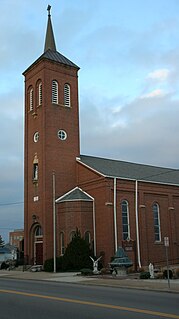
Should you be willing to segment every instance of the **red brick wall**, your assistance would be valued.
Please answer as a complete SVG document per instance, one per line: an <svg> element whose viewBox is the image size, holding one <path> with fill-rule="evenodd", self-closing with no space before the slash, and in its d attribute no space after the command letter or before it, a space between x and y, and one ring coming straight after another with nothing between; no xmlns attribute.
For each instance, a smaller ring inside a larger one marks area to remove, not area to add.
<svg viewBox="0 0 179 319"><path fill-rule="evenodd" d="M44 260L53 256L53 246L52 235L53 231L52 174L54 170L56 177L56 197L58 197L76 185L76 156L79 156L79 130L78 107L78 89L77 70L73 68L63 66L58 63L50 61L44 60L33 66L25 75L25 254L32 257L33 253L33 246L30 239L30 230L33 224L32 215L36 214L38 223L42 226L43 232L43 244ZM34 99L34 112L29 112L28 88L32 86L34 90L34 98L37 94L35 92L36 84L40 79L42 82L42 105L37 107L37 103ZM64 107L63 102L63 89L65 82L71 85L71 108ZM55 105L51 103L51 94L52 80L58 80L59 86L59 104ZM39 170L38 186L32 183L33 160L35 153L37 153ZM67 140L61 141L57 136L58 129L64 129L67 133ZM40 135L39 141L35 144L32 137L37 130ZM40 199L34 203L33 198L38 195ZM37 114L34 117L33 113Z"/></svg>
<svg viewBox="0 0 179 319"><path fill-rule="evenodd" d="M170 239L169 258L171 263L175 263L179 258L179 234L178 230L179 224L179 216L177 212L179 211L179 191L178 187L166 185L138 182L138 209L139 231L140 249L141 265L146 266L151 262L159 265L161 264L165 264L165 249L163 239L166 235ZM95 200L96 224L97 255L99 255L101 251L105 251L105 263L107 264L115 253L114 244L114 224L113 201L114 192L113 179L100 178L97 174L91 171L80 164L78 167L79 186L89 193ZM122 217L121 204L122 200L127 200L129 204L130 234L136 245L136 223L135 200L135 181L119 180L118 178L117 183L117 226L118 246L122 246ZM154 202L158 202L160 209L161 233L161 242L155 242L154 237L154 222L152 208ZM129 257L135 262L137 255L137 251L135 256L134 252L128 252ZM105 205L106 202L112 203L112 205Z"/></svg>
<svg viewBox="0 0 179 319"><path fill-rule="evenodd" d="M76 231L76 229L80 230L81 236L84 237L85 231L89 231L91 235L91 240L93 240L93 206L92 202L84 201L74 201L72 202L66 202L57 204L57 246L58 256L60 253L60 233L63 232L65 236L65 247L68 247L67 246L70 241L71 240L70 235L72 231Z"/></svg>

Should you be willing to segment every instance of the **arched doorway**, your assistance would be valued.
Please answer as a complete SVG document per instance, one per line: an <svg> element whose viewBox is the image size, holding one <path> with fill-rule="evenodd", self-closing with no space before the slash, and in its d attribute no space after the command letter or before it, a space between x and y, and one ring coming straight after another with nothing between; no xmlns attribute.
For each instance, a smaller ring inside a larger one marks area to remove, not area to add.
<svg viewBox="0 0 179 319"><path fill-rule="evenodd" d="M43 234L42 229L40 225L38 225L34 230L34 264L39 265L43 265Z"/></svg>

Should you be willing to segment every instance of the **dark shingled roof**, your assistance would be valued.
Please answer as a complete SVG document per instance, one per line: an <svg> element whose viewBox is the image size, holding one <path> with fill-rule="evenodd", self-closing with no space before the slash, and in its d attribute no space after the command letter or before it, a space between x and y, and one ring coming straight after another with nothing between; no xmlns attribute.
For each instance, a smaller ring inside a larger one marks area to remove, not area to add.
<svg viewBox="0 0 179 319"><path fill-rule="evenodd" d="M179 170L177 169L166 168L147 165L115 160L96 157L83 155L80 155L79 161L97 171L105 176L122 178L126 179L139 180L154 182L164 184L168 184L179 185Z"/></svg>
<svg viewBox="0 0 179 319"><path fill-rule="evenodd" d="M43 53L39 59L43 59L43 58L57 62L61 63L62 64L66 65L79 69L79 67L67 58L57 51L54 51L50 49L47 50L47 51Z"/></svg>
<svg viewBox="0 0 179 319"><path fill-rule="evenodd" d="M69 201L80 201L78 200L85 201L92 201L92 200L91 196L87 196L89 195L83 191L79 188L77 187L73 189L56 200L56 203L64 202Z"/></svg>
<svg viewBox="0 0 179 319"><path fill-rule="evenodd" d="M51 61L52 61L63 64L64 65L69 66L75 68L79 70L80 68L75 64L67 58L57 51L54 51L50 49L49 49L41 55L32 65L23 72L24 75L29 69L40 61L44 59Z"/></svg>

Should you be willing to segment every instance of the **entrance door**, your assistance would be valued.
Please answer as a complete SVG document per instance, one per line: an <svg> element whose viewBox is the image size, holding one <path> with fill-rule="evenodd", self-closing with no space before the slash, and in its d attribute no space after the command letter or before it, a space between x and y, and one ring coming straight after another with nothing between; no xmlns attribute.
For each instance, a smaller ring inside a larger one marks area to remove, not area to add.
<svg viewBox="0 0 179 319"><path fill-rule="evenodd" d="M43 265L43 243L37 243L39 242L35 243L36 249L35 248L36 253L35 260L36 260L36 264L39 265Z"/></svg>

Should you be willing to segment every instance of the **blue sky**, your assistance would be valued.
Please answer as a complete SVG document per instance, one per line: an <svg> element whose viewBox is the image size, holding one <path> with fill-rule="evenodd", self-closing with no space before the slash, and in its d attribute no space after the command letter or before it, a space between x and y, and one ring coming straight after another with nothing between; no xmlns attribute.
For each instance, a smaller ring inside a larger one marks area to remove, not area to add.
<svg viewBox="0 0 179 319"><path fill-rule="evenodd" d="M81 145L81 153L97 156L177 168L179 167L179 127L178 123L179 113L179 0L127 0L123 1L115 0L51 0L51 2L44 0L0 0L1 8L0 31L0 106L1 110L0 123L1 132L0 139L0 162L1 166L0 181L0 232L6 241L8 233L11 229L23 227L23 161L24 81L22 73L27 67L43 53L44 42L47 20L47 4L51 5L52 21L55 35L57 50L80 66L79 77L79 90Z"/></svg>

